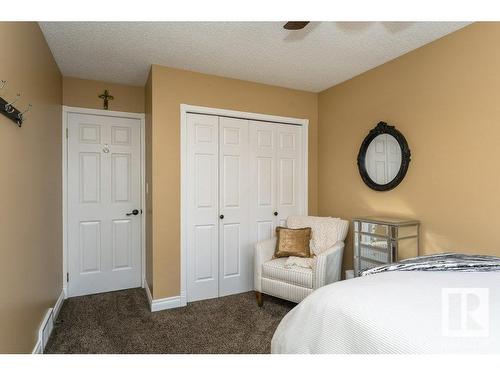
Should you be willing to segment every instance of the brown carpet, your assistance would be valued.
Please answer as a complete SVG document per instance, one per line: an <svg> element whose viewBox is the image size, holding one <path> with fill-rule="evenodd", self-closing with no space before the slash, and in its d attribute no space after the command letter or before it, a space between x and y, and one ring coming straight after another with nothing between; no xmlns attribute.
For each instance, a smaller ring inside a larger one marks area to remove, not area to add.
<svg viewBox="0 0 500 375"><path fill-rule="evenodd" d="M269 353L271 340L277 326L286 313L294 307L293 303L266 296L262 309L257 306L253 292L246 293L191 303L184 307L151 313L144 289L131 289L122 291L72 298L65 300L52 334L46 348L46 353Z"/></svg>

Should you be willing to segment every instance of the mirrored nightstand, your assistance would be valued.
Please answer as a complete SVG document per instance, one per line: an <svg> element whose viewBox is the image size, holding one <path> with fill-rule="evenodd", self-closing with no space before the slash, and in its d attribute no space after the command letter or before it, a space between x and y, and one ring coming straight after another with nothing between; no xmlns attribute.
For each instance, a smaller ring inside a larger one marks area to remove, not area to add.
<svg viewBox="0 0 500 375"><path fill-rule="evenodd" d="M354 272L355 276L359 276L364 270L405 259L418 256L419 252L419 221L407 219L382 217L366 217L354 219Z"/></svg>

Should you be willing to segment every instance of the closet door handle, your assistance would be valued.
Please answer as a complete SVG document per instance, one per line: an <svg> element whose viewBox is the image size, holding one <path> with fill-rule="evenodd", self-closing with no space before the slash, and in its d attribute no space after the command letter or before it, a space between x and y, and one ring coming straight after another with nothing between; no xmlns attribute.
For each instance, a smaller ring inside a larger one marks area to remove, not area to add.
<svg viewBox="0 0 500 375"><path fill-rule="evenodd" d="M219 217L220 219L224 219L224 215L222 213Z"/></svg>
<svg viewBox="0 0 500 375"><path fill-rule="evenodd" d="M276 211L272 214L274 214L274 216L278 216L278 212Z"/></svg>

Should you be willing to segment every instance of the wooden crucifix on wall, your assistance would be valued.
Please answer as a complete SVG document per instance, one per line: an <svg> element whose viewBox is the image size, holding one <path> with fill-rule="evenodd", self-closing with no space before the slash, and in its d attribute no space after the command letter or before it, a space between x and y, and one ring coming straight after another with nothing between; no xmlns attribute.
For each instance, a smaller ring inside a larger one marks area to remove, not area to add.
<svg viewBox="0 0 500 375"><path fill-rule="evenodd" d="M101 99L103 99L103 107L105 110L109 110L108 109L109 100L113 100L114 98L114 97L110 95L107 89L105 89L104 93L98 96Z"/></svg>

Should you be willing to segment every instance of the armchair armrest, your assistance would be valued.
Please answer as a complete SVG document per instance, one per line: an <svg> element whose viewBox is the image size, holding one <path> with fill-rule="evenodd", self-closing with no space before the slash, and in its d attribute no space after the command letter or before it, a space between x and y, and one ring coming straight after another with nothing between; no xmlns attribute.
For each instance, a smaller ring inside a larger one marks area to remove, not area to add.
<svg viewBox="0 0 500 375"><path fill-rule="evenodd" d="M276 244L276 237L268 240L262 241L255 244L254 269L254 290L260 292L262 291L261 284L262 268L262 264L272 259L274 252Z"/></svg>
<svg viewBox="0 0 500 375"><path fill-rule="evenodd" d="M323 286L340 280L344 246L345 246L343 241L338 241L329 249L320 254L317 258L313 268L313 290Z"/></svg>

